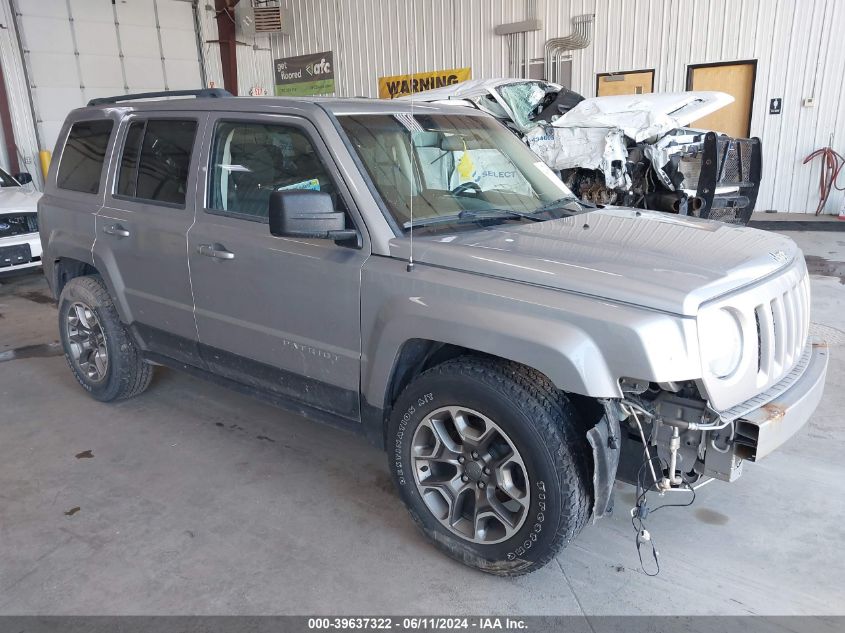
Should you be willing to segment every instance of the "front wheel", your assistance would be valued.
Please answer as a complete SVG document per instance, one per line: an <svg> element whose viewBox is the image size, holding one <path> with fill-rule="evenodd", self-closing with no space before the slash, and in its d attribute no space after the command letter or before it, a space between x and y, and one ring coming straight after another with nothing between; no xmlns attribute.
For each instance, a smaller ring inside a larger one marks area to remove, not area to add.
<svg viewBox="0 0 845 633"><path fill-rule="evenodd" d="M588 520L591 505L589 479L591 453L585 437L579 436L574 407L542 374L515 363L468 356L445 362L423 373L406 388L393 409L389 426L389 460L393 478L409 511L424 533L449 556L486 572L501 575L522 575L543 566L578 534Z"/></svg>

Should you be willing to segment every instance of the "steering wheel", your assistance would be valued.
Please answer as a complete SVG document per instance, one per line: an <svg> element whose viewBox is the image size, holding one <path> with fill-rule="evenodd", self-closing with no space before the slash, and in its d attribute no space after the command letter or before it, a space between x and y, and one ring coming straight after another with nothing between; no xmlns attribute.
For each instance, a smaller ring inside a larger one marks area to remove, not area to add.
<svg viewBox="0 0 845 633"><path fill-rule="evenodd" d="M473 181L467 181L457 186L449 192L453 195L459 195L470 190L474 190L475 194L477 195L482 193L482 189L478 183Z"/></svg>

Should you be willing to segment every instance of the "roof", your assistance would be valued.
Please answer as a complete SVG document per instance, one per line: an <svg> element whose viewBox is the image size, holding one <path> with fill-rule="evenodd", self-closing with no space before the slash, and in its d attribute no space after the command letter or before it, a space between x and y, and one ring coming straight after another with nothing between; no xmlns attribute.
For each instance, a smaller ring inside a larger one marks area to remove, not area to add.
<svg viewBox="0 0 845 633"><path fill-rule="evenodd" d="M228 97L206 98L139 100L124 101L87 106L79 111L102 110L136 112L177 111L206 112L230 111L276 113L282 110L287 112L299 110L304 114L318 107L335 115L426 112L447 112L465 114L474 113L458 106L439 105L406 101L359 98L299 97Z"/></svg>

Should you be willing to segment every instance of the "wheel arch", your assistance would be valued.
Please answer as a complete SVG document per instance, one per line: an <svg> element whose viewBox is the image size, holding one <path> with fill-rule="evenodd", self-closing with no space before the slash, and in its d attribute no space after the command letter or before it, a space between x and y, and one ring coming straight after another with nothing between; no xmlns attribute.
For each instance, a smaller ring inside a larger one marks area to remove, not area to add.
<svg viewBox="0 0 845 633"><path fill-rule="evenodd" d="M88 262L69 257L60 257L53 260L51 279L49 279L54 298L58 299L67 283L71 280L78 277L99 274L95 266Z"/></svg>
<svg viewBox="0 0 845 633"><path fill-rule="evenodd" d="M500 354L480 346L464 345L435 338L415 338L407 338L398 346L389 366L374 367L370 374L370 386L362 389L364 407L375 419L368 420L367 426L377 425L377 429L369 430L367 434L379 443L384 442L387 423L392 407L402 392L415 378L428 369L448 360L463 355L472 355L496 359L505 362L514 362L538 372L547 378L556 387L567 394L592 427L601 416L602 407L598 403L597 397L608 397L601 394L589 393L586 376L576 377L574 364L566 371L555 373L549 371L550 365L543 363L532 363L527 354ZM613 380L606 371L603 381ZM563 366L567 362L561 357L558 362ZM613 385L605 384L604 389L612 389ZM529 353L530 347L526 346L523 350ZM600 389L602 385L592 385ZM511 346L514 350L520 346Z"/></svg>
<svg viewBox="0 0 845 633"><path fill-rule="evenodd" d="M383 321L380 329L370 337L365 337L364 359L361 389L364 398L369 405L387 410L398 395L414 376L432 365L432 361L441 361L460 354L473 353L515 362L542 373L560 390L592 398L612 398L620 396L618 381L611 371L599 346L588 333L568 323L537 318L524 314L511 318L493 318L480 307L464 305L459 312L452 312L448 320L435 315L403 314Z"/></svg>
<svg viewBox="0 0 845 633"><path fill-rule="evenodd" d="M95 257L93 263L70 257L59 257L52 260L52 269L48 281L56 300L60 298L63 289L70 280L81 276L96 275L100 276L113 300L120 319L124 323L130 323L130 312L124 296L117 290L122 289L122 282L118 274L119 289L114 282L113 276L109 274L110 267L104 262Z"/></svg>
<svg viewBox="0 0 845 633"><path fill-rule="evenodd" d="M565 390L556 385L546 373L525 363L466 347L430 339L409 339L398 350L385 393L384 405L378 420L379 427L374 435L378 434L377 442L382 442L384 447L388 447L388 432L392 407L404 389L418 376L427 370L451 359L468 355L517 364L526 369L540 374L550 382L552 387L560 389L575 411L576 434L584 441L583 448L591 453L589 468L590 485L594 503L591 509L594 521L610 512L613 506L613 487L620 458L619 436L620 432L619 422L608 408L608 401L602 398Z"/></svg>

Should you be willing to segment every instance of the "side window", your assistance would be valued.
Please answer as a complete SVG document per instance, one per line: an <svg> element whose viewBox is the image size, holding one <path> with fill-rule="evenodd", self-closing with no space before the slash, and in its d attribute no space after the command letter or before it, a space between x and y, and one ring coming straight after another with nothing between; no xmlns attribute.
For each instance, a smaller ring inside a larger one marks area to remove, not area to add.
<svg viewBox="0 0 845 633"><path fill-rule="evenodd" d="M189 167L198 122L191 120L151 119L146 121L135 121L129 127L122 155L116 194L150 201L181 205L185 204Z"/></svg>
<svg viewBox="0 0 845 633"><path fill-rule="evenodd" d="M261 220L268 218L269 199L272 192L290 189L306 189L325 192L332 196L336 210L346 210L334 184L307 134L294 127L270 124L222 122L217 127L212 148L208 198L208 208Z"/></svg>
<svg viewBox="0 0 845 633"><path fill-rule="evenodd" d="M110 120L75 122L71 128L61 156L57 177L57 186L62 189L91 194L98 194L105 156L114 123Z"/></svg>

